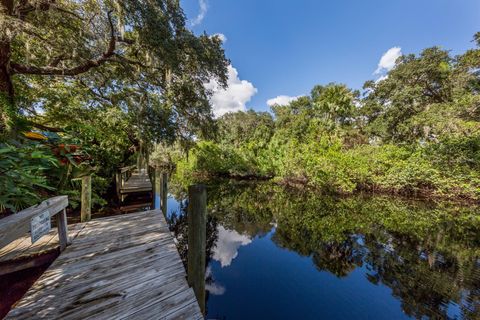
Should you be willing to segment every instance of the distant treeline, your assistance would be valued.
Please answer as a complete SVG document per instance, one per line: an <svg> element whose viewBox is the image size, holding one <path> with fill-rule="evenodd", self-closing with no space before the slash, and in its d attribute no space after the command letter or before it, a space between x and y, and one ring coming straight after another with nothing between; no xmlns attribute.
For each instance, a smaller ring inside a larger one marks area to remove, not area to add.
<svg viewBox="0 0 480 320"><path fill-rule="evenodd" d="M256 178L272 177L285 183L336 193L347 194L362 190L437 197L476 200L480 199L480 32L475 37L477 48L453 57L449 51L435 47L426 49L419 55L403 55L397 61L395 67L379 80L366 82L362 92L353 90L342 84L333 83L314 87L309 96L301 97L287 105L272 106L272 113L251 111L226 114L217 121L218 131L215 138L198 140L185 158L174 152L173 160L177 161L177 176L188 180L193 176L224 176Z"/></svg>

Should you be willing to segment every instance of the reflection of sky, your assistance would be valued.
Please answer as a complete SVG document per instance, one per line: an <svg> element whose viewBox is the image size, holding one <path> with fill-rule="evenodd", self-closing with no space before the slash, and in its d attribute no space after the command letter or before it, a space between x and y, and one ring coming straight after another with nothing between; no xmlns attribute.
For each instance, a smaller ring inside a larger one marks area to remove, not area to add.
<svg viewBox="0 0 480 320"><path fill-rule="evenodd" d="M245 246L251 243L252 241L248 236L239 234L236 230L226 230L223 226L219 225L217 228L218 233L218 237L215 248L213 250L213 259L220 262L221 266L224 267L230 266L232 260L236 258L238 254L238 250L241 246Z"/></svg>
<svg viewBox="0 0 480 320"><path fill-rule="evenodd" d="M226 288L223 286L215 282L215 278L214 280L212 273L212 269L209 265L206 269L205 275L206 283L205 288L207 292L208 290L210 294L218 296L222 295L226 292ZM208 280L206 279L211 278Z"/></svg>
<svg viewBox="0 0 480 320"><path fill-rule="evenodd" d="M205 286L206 291L209 291L210 293L210 294L219 296L224 294L226 290L225 287L215 283L207 283Z"/></svg>
<svg viewBox="0 0 480 320"><path fill-rule="evenodd" d="M181 213L180 201L179 201L169 194L167 200L167 217L170 218L174 212L175 213L178 214L177 215ZM155 194L154 207L154 209L160 209L160 196L159 194Z"/></svg>

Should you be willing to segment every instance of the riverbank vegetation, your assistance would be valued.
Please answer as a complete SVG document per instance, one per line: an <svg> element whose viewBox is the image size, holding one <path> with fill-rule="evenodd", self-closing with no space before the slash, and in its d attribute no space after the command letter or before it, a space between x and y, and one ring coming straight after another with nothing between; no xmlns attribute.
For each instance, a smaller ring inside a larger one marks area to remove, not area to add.
<svg viewBox="0 0 480 320"><path fill-rule="evenodd" d="M457 56L437 47L425 49L418 55L404 55L397 60L395 67L379 80L366 82L362 92L353 90L342 84L316 85L309 95L301 97L286 105L274 105L271 113L250 111L226 114L217 121L218 133L214 139L199 139L187 156L178 160L177 173L183 180L195 175L203 177L224 176L247 178L273 178L286 184L317 189L333 193L348 194L362 190L419 196L476 200L480 200L480 32L475 37L477 47Z"/></svg>

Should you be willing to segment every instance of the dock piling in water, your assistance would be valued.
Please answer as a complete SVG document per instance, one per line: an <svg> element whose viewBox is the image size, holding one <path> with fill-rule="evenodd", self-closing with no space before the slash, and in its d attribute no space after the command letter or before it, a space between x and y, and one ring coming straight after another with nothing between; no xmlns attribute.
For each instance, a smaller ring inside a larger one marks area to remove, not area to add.
<svg viewBox="0 0 480 320"><path fill-rule="evenodd" d="M206 256L206 210L207 198L206 187L203 185L194 185L189 187L188 194L189 195L188 210L188 282L190 286L192 286L201 309L204 314L205 310L205 278Z"/></svg>
<svg viewBox="0 0 480 320"><path fill-rule="evenodd" d="M161 184L162 186L161 175L162 173L159 167L155 167L154 178L154 195L153 199L154 203L154 208L157 209L161 209L161 188L162 190Z"/></svg>
<svg viewBox="0 0 480 320"><path fill-rule="evenodd" d="M161 187L161 208L162 212L166 218L167 212L168 190L168 173L166 172L162 172Z"/></svg>

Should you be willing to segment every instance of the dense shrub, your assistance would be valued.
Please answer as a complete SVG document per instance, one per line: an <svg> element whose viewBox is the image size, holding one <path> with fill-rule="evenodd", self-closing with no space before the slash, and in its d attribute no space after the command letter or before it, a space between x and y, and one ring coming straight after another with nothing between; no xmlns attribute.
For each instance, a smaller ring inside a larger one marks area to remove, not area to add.
<svg viewBox="0 0 480 320"><path fill-rule="evenodd" d="M58 166L58 162L49 149L38 143L31 143L19 145L12 143L0 144L0 212L8 209L14 212L34 204L42 199L42 194L55 189L49 183L47 177L48 172Z"/></svg>
<svg viewBox="0 0 480 320"><path fill-rule="evenodd" d="M296 139L279 142L274 137L263 154L263 163L252 161L242 149L224 146L210 141L202 141L191 151L188 160L184 159L178 163L177 174L185 177L193 174L212 175L244 176L253 174L264 175L271 173L276 177L293 184L301 183L307 186L325 191L347 194L360 190L364 190L412 195L419 195L454 198L458 197L476 199L480 198L480 175L474 166L468 165L469 161L460 155L455 160L439 153L443 149L438 146L400 146L389 144L376 146L372 145L362 145L348 150L344 150L341 140L324 136L318 141L300 142ZM452 161L461 162L453 165Z"/></svg>

